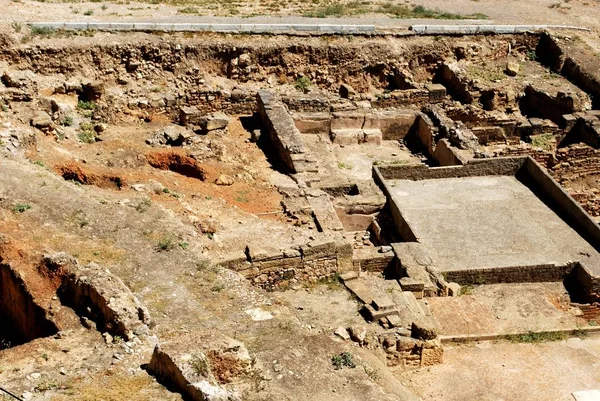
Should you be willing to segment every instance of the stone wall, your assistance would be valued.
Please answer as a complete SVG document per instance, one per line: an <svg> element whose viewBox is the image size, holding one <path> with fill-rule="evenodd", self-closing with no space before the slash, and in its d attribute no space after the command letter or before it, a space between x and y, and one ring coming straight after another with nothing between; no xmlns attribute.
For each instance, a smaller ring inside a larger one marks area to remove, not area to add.
<svg viewBox="0 0 600 401"><path fill-rule="evenodd" d="M531 156L537 162L541 165L545 166L546 168L550 168L556 164L556 160L555 155L553 152L534 147L529 144L524 144L520 145L512 146L507 146L500 151L497 155L504 157Z"/></svg>
<svg viewBox="0 0 600 401"><path fill-rule="evenodd" d="M432 340L421 340L408 337L389 335L381 335L380 342L385 353L388 367L402 366L408 368L414 368L430 366L443 363L443 356L444 352L441 344L438 339Z"/></svg>
<svg viewBox="0 0 600 401"><path fill-rule="evenodd" d="M258 110L270 140L277 154L285 169L292 173L299 173L309 171L313 171L317 168L316 164L316 160L310 157L308 148L306 147L299 131L296 127L293 120L285 106L275 94L263 91L259 91L257 95L259 105Z"/></svg>
<svg viewBox="0 0 600 401"><path fill-rule="evenodd" d="M600 303L596 302L589 304L575 304L583 313L581 317L591 323L593 322L597 324L600 323Z"/></svg>
<svg viewBox="0 0 600 401"><path fill-rule="evenodd" d="M391 265L395 258L395 256L391 249L386 252L382 252L380 247L368 247L370 248L355 249L353 256L353 270L363 272L367 271L370 272L383 272Z"/></svg>
<svg viewBox="0 0 600 401"><path fill-rule="evenodd" d="M591 108L591 101L589 97L585 92L567 93L560 91L552 94L537 88L529 84L525 89L525 95L521 99L519 105L521 109L522 113L530 117L538 117L551 120L557 124L560 124L562 115L586 110Z"/></svg>
<svg viewBox="0 0 600 401"><path fill-rule="evenodd" d="M334 278L338 275L353 270L352 258L353 252L352 245L348 242L323 239L311 242L297 249L277 250L255 250L247 249L245 255L238 258L222 262L221 266L235 270L254 284L268 290L285 289L292 285L299 283L313 283Z"/></svg>
<svg viewBox="0 0 600 401"><path fill-rule="evenodd" d="M544 265L522 266L482 269L468 269L444 272L443 274L447 281L454 282L464 285L495 284L498 283L521 283L544 282L561 282L573 269L575 264L562 265L546 264Z"/></svg>
<svg viewBox="0 0 600 401"><path fill-rule="evenodd" d="M600 227L590 217L584 210L540 165L531 158L527 158L522 168L516 176L521 180L537 194L537 196L551 203L554 211L565 220L584 238L596 249L600 249Z"/></svg>
<svg viewBox="0 0 600 401"><path fill-rule="evenodd" d="M466 177L475 176L498 175L515 175L518 170L522 167L527 159L526 157L509 157L505 158L479 159L471 160L463 166L435 167L431 168L423 164L405 165L387 165L375 166L373 170L377 172L374 178L379 183L381 179L388 180L398 179L417 180ZM376 175L380 176L379 180Z"/></svg>

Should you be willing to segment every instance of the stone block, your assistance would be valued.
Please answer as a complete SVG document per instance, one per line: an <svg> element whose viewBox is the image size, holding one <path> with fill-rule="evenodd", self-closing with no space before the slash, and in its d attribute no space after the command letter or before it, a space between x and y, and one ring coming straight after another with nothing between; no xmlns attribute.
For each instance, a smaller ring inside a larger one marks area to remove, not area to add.
<svg viewBox="0 0 600 401"><path fill-rule="evenodd" d="M437 338L437 329L433 325L423 322L413 322L411 326L411 334L413 338L425 340L431 340Z"/></svg>
<svg viewBox="0 0 600 401"><path fill-rule="evenodd" d="M331 127L332 131L335 130L358 129L362 129L364 124L365 119L365 115L361 113L351 112L333 112L333 118L331 122Z"/></svg>
<svg viewBox="0 0 600 401"><path fill-rule="evenodd" d="M335 241L327 239L321 239L312 241L307 244L302 246L301 251L304 259L312 259L325 256L334 256L336 253L336 245Z"/></svg>
<svg viewBox="0 0 600 401"><path fill-rule="evenodd" d="M364 131L363 129L364 137L362 142L372 144L381 145L382 141L382 132L378 129L365 129Z"/></svg>
<svg viewBox="0 0 600 401"><path fill-rule="evenodd" d="M423 348L421 352L421 366L431 366L443 363L443 348L439 347L434 348Z"/></svg>
<svg viewBox="0 0 600 401"><path fill-rule="evenodd" d="M371 304L377 311L387 311L395 309L395 305L392 300L388 297L384 295L377 295L379 296L375 296Z"/></svg>
<svg viewBox="0 0 600 401"><path fill-rule="evenodd" d="M427 84L425 87L427 90L429 94L429 99L432 100L439 100L443 99L446 95L446 89L443 85L439 84Z"/></svg>
<svg viewBox="0 0 600 401"><path fill-rule="evenodd" d="M333 130L332 128L330 135L331 139L334 144L347 145L351 145L360 143L364 137L364 132L360 129L339 129Z"/></svg>
<svg viewBox="0 0 600 401"><path fill-rule="evenodd" d="M414 350L416 349L414 348L420 348L420 344L421 342L412 338L408 337L400 337L397 339L396 346L396 350L399 352L410 352Z"/></svg>
<svg viewBox="0 0 600 401"><path fill-rule="evenodd" d="M297 113L292 116L296 127L302 134L329 134L331 127L331 117L330 113Z"/></svg>
<svg viewBox="0 0 600 401"><path fill-rule="evenodd" d="M340 97L345 98L350 98L356 95L356 93L354 89L349 85L344 83L340 85L339 92Z"/></svg>
<svg viewBox="0 0 600 401"><path fill-rule="evenodd" d="M365 118L363 126L363 130L379 129L381 120L380 118L377 114L373 113L369 113L365 115Z"/></svg>
<svg viewBox="0 0 600 401"><path fill-rule="evenodd" d="M369 321L377 321L382 318L384 318L391 315L398 315L398 311L395 308L386 310L377 310L371 305L365 305L363 308L364 312L366 316Z"/></svg>
<svg viewBox="0 0 600 401"><path fill-rule="evenodd" d="M181 125L185 126L189 124L196 124L200 121L201 115L202 117L200 110L193 106L181 106L180 109L180 116L179 120Z"/></svg>
<svg viewBox="0 0 600 401"><path fill-rule="evenodd" d="M402 320L399 315L389 315L391 316L387 316L388 325L392 328L396 328L397 327L402 326Z"/></svg>
<svg viewBox="0 0 600 401"><path fill-rule="evenodd" d="M458 283L452 282L450 284L449 282L447 286L448 292L448 296L452 296L451 297L460 295L461 287Z"/></svg>
<svg viewBox="0 0 600 401"><path fill-rule="evenodd" d="M423 291L424 287L424 283L422 281L412 278L408 277L404 277L399 280L399 281L402 291L406 291L415 292Z"/></svg>

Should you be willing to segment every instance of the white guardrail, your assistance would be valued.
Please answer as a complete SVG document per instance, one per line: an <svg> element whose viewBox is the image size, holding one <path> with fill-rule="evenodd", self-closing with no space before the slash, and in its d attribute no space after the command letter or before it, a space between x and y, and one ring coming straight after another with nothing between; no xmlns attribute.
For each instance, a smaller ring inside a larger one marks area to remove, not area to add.
<svg viewBox="0 0 600 401"><path fill-rule="evenodd" d="M253 24L199 23L161 23L139 22L32 22L30 26L38 28L43 28L73 30L96 30L149 31L198 32L249 33L306 33L329 34L384 34L410 30L413 34L430 35L465 35L488 34L514 34L551 29L563 29L583 31L591 31L587 28L563 25L485 25L481 24L463 25L413 25L409 27L397 26L377 27L373 25L325 24Z"/></svg>

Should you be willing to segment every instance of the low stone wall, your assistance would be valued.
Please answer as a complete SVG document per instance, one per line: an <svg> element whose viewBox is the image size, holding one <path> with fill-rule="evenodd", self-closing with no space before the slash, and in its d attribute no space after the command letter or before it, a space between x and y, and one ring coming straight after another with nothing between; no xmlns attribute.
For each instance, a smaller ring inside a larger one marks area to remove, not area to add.
<svg viewBox="0 0 600 401"><path fill-rule="evenodd" d="M575 264L562 265L547 264L543 265L519 266L483 269L470 269L442 272L447 281L454 282L464 285L495 284L498 283L522 283L545 282L561 282L573 269Z"/></svg>
<svg viewBox="0 0 600 401"><path fill-rule="evenodd" d="M309 150L305 145L300 133L296 127L292 118L284 105L279 98L275 94L263 91L259 91L257 95L258 101L258 110L271 142L276 151L279 158L285 168L292 173L299 173L316 169L316 160L310 159Z"/></svg>
<svg viewBox="0 0 600 401"><path fill-rule="evenodd" d="M330 99L328 99L327 95L323 93L316 93L318 94L295 95L282 95L281 100L287 107L290 111L307 113L326 112L331 111L332 103ZM351 107L351 105L347 105L347 107Z"/></svg>
<svg viewBox="0 0 600 401"><path fill-rule="evenodd" d="M560 143L560 147L563 147L579 143L584 143L596 149L600 149L600 121L596 115L591 114L587 114L578 119L572 129L568 132Z"/></svg>
<svg viewBox="0 0 600 401"><path fill-rule="evenodd" d="M449 93L455 98L463 103L470 104L479 99L481 94L476 90L469 86L467 79L461 79L461 71L457 64L453 63L444 63L440 68L438 75L439 81L447 88Z"/></svg>
<svg viewBox="0 0 600 401"><path fill-rule="evenodd" d="M539 197L550 202L555 212L564 219L583 237L596 249L600 249L600 227L590 217L584 210L537 162L531 158L527 158L521 169L517 174L517 178L521 179L525 184L538 194Z"/></svg>
<svg viewBox="0 0 600 401"><path fill-rule="evenodd" d="M381 247L371 248L355 249L353 257L353 268L355 271L366 272L364 271L373 272L383 272L393 263L395 256L391 249L387 252L381 252Z"/></svg>
<svg viewBox="0 0 600 401"><path fill-rule="evenodd" d="M434 152L433 157L439 166L456 166L465 164L465 161L458 152L457 148L453 147L447 139L443 139L438 142Z"/></svg>
<svg viewBox="0 0 600 401"><path fill-rule="evenodd" d="M463 166L431 167L422 164L406 165L383 165L374 167L375 174L374 179L380 183L384 180L402 179L411 180L439 179L446 178L455 178L476 176L499 175L515 175L524 164L527 159L526 157L510 157L505 158L477 159L471 160Z"/></svg>
<svg viewBox="0 0 600 401"><path fill-rule="evenodd" d="M381 344L386 356L387 364L389 367L402 366L408 368L413 368L431 366L443 363L443 356L444 352L440 340L420 340L409 337L397 336L383 335L380 339Z"/></svg>
<svg viewBox="0 0 600 401"><path fill-rule="evenodd" d="M600 303L597 302L589 304L573 304L577 307L583 312L582 316L586 320L591 323L591 322L600 323Z"/></svg>
<svg viewBox="0 0 600 401"><path fill-rule="evenodd" d="M537 148L532 147L529 143L524 145L510 146L505 147L499 153L498 151L498 156L506 157L531 156L537 162L547 168L553 167L556 163L556 159L554 153L552 152Z"/></svg>
<svg viewBox="0 0 600 401"><path fill-rule="evenodd" d="M553 36L548 33L541 34L536 51L539 61L548 66L554 71L563 75L571 82L591 95L596 99L600 98L600 76L599 72L600 61L595 54L587 49L580 48L582 45L572 41L564 41Z"/></svg>
<svg viewBox="0 0 600 401"><path fill-rule="evenodd" d="M576 144L564 148L558 149L556 154L557 164L550 170L550 174L564 187L568 190L571 196L592 216L600 216L600 189L596 188L592 188L587 190L576 190L570 189L573 181L577 181L591 177L600 176L600 151L584 144Z"/></svg>
<svg viewBox="0 0 600 401"><path fill-rule="evenodd" d="M127 104L128 108L133 110L137 109L144 110L154 113L163 113L175 120L181 106L194 106L202 112L206 114L219 111L232 115L252 115L257 109L256 92L236 90L232 91L196 88L187 90L178 94L156 94L150 93L147 97L130 100Z"/></svg>
<svg viewBox="0 0 600 401"><path fill-rule="evenodd" d="M535 86L529 85L525 88L525 96L522 97L519 104L523 113L530 117L538 117L551 120L557 124L561 124L561 116L563 115L586 110L591 108L591 101L588 95L584 92L580 91L576 93L567 93L562 91L552 94L534 87Z"/></svg>
<svg viewBox="0 0 600 401"><path fill-rule="evenodd" d="M591 303L600 301L600 277L594 274L590 268L585 262L577 262L569 278L571 287L576 285L575 290L579 293L575 294L584 301Z"/></svg>
<svg viewBox="0 0 600 401"><path fill-rule="evenodd" d="M353 269L352 257L353 253L352 245L348 242L329 240L318 240L296 249L290 249L282 251L276 250L253 250L247 249L245 255L239 258L222 262L221 266L235 270L256 285L267 290L285 289L292 285L303 282L312 283L333 278Z"/></svg>

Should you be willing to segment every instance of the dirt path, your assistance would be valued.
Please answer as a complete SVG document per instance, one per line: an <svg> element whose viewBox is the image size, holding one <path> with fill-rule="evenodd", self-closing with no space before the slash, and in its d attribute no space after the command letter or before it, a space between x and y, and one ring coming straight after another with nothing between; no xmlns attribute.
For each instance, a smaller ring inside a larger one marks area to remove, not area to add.
<svg viewBox="0 0 600 401"><path fill-rule="evenodd" d="M563 401L572 400L571 392L600 388L600 337L584 339L573 338L566 341L537 344L515 344L506 342L496 343L484 342L473 345L445 347L444 364L409 373L400 376L402 382L425 400L440 400L449 401L476 400L480 401L523 400L537 401L548 400Z"/></svg>

